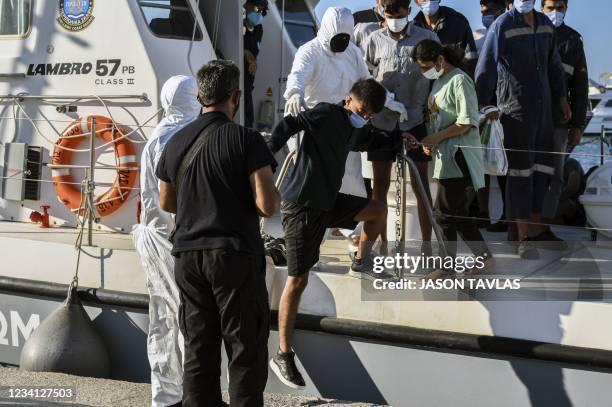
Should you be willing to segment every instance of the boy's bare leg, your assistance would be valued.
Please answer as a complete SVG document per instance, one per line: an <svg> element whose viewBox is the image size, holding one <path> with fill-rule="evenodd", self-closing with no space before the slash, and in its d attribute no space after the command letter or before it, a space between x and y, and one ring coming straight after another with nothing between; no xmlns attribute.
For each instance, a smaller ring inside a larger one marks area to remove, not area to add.
<svg viewBox="0 0 612 407"><path fill-rule="evenodd" d="M296 318L301 296L305 289L308 283L308 273L297 277L288 276L279 304L279 347L282 353L290 352L292 348L292 342Z"/></svg>

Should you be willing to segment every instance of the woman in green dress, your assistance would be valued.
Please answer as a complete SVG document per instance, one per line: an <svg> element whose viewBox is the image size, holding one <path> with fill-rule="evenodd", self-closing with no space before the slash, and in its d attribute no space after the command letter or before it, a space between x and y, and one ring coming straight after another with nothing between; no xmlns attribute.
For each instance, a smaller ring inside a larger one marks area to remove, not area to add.
<svg viewBox="0 0 612 407"><path fill-rule="evenodd" d="M439 187L436 201L437 221L441 228L446 242L448 255L456 258L458 233L473 252L475 257L481 257L481 267L474 267L471 273L493 268L494 260L474 220L470 218L469 207L478 190L485 187L484 168L479 131L479 119L477 98L474 83L468 75L460 69L462 59L454 53L453 49L430 40L424 40L415 47L413 57L419 65L424 76L434 81L428 102L429 124L429 135L420 142L428 153L435 156L434 178L438 180ZM406 134L407 148L418 148L418 143L410 134ZM439 270L430 274L428 278L443 278L448 274L448 270Z"/></svg>

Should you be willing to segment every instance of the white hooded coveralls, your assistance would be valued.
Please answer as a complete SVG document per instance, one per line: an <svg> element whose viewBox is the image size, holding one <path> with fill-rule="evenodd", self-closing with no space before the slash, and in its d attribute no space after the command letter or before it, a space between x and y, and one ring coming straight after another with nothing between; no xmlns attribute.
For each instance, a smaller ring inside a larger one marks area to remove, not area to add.
<svg viewBox="0 0 612 407"><path fill-rule="evenodd" d="M353 36L354 26L354 19L350 10L346 8L329 7L324 14L317 37L300 47L295 56L284 96L286 100L295 94L300 94L309 109L322 102L337 103L343 100L349 93L351 88L358 80L371 77L364 59L362 51L351 41L347 49L341 53L333 53L330 48L330 41L334 36L344 33ZM342 193L365 197L366 193L361 171L361 164L360 153L350 152L347 161L341 191Z"/></svg>
<svg viewBox="0 0 612 407"><path fill-rule="evenodd" d="M150 298L149 309L149 328L147 344L148 357L151 368L152 407L166 407L180 402L182 398L183 366L184 345L178 322L179 294L174 278L174 259L171 254L172 245L168 238L174 227L174 216L160 209L159 181L155 175L155 169L165 145L175 133L199 115L201 107L197 100L197 84L194 78L189 76L173 76L165 83L161 92L161 104L166 115L156 127L145 146L141 157L140 180L142 209L140 223L134 228L134 242L147 278L147 286Z"/></svg>

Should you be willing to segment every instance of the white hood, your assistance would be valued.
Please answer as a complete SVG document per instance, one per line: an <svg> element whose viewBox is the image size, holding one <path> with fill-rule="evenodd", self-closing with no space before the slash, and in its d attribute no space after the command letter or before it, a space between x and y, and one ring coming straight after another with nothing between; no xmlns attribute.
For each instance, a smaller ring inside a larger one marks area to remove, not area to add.
<svg viewBox="0 0 612 407"><path fill-rule="evenodd" d="M333 37L339 34L349 34L353 39L354 21L353 15L350 10L346 8L333 7L329 7L324 14L321 22L321 26L318 32L317 37L319 41L324 47L327 50L331 52L330 47L330 42Z"/></svg>
<svg viewBox="0 0 612 407"><path fill-rule="evenodd" d="M172 230L174 221L170 215L159 208L159 191L158 180L155 175L155 169L166 144L176 132L192 121L200 114L201 106L197 99L197 84L195 79L190 76L177 75L169 78L162 88L160 99L165 115L150 136L142 154L140 175L142 208L141 223L151 228L167 234Z"/></svg>
<svg viewBox="0 0 612 407"><path fill-rule="evenodd" d="M201 110L201 106L197 100L197 92L198 90L196 80L190 76L178 75L172 77L166 81L162 88L160 98L162 107L165 113L165 118L161 121L165 124L172 124L176 125L185 124L191 121L198 116Z"/></svg>

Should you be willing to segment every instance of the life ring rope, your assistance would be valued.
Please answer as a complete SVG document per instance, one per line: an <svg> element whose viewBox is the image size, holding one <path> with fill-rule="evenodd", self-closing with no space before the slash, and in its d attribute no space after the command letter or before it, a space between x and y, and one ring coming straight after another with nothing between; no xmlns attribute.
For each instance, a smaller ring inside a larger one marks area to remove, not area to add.
<svg viewBox="0 0 612 407"><path fill-rule="evenodd" d="M87 184L85 180L80 183L75 181L70 172L70 168L61 168L70 165L73 153L79 143L92 136L91 128L94 119L96 123L95 136L106 142L101 146L97 147L96 150L102 147L112 145L115 153L115 158L117 177L109 189L97 198L92 208L99 217L109 216L117 211L129 198L131 191L139 188L134 188L137 179L138 167L136 149L123 130L121 126L116 124L113 120L103 116L88 116L76 120L68 126L58 139L53 150L52 165L58 167L52 169L52 180L56 189L58 199L72 211L80 216L84 214L84 199L88 199L84 194Z"/></svg>

